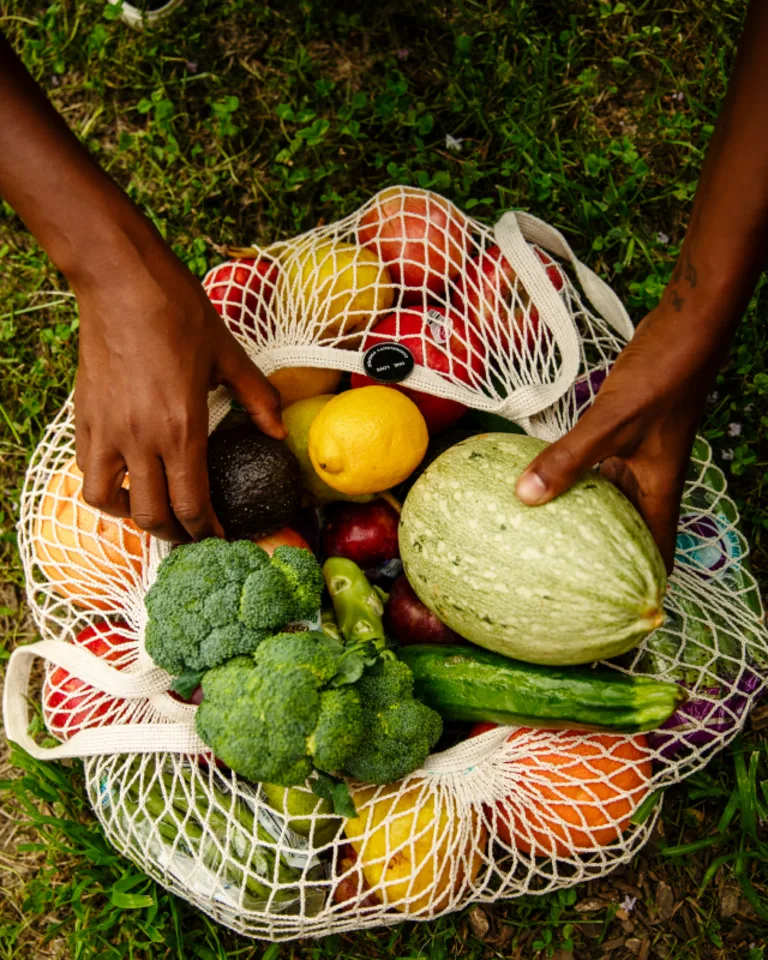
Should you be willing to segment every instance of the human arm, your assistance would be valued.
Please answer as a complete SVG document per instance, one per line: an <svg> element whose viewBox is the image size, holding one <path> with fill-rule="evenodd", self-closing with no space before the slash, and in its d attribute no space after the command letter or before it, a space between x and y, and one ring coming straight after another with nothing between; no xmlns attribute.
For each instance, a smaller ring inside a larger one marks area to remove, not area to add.
<svg viewBox="0 0 768 960"><path fill-rule="evenodd" d="M207 392L217 384L227 384L261 430L279 440L284 436L277 395L211 306L200 284L168 246L154 226L89 155L34 82L0 34L0 194L12 206L71 285L77 297L80 315L79 367L75 391L76 457L85 475L84 494L86 501L115 516L130 516L142 528L172 541L223 534L211 505L207 476ZM127 471L131 491L121 488Z"/></svg>
<svg viewBox="0 0 768 960"><path fill-rule="evenodd" d="M768 245L768 57L768 2L751 0L729 88L703 166L690 221L675 270L658 306L643 319L629 345L622 351L593 404L569 433L537 457L518 481L517 493L527 504L545 503L568 488L587 470L598 462L638 506L659 546L668 569L673 565L679 506L690 452L708 391L727 354L731 340L765 262Z"/></svg>

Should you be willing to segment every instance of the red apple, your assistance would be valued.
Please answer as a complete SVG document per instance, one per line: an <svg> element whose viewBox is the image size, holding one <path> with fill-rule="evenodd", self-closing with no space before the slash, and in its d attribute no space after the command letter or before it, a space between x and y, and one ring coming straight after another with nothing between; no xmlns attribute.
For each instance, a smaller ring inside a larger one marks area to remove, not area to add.
<svg viewBox="0 0 768 960"><path fill-rule="evenodd" d="M385 607L384 623L387 633L403 645L429 643L445 645L465 644L464 640L444 623L421 602L403 573L395 582L390 590L389 599Z"/></svg>
<svg viewBox="0 0 768 960"><path fill-rule="evenodd" d="M487 331L489 337L506 354L512 349L519 355L525 343L529 352L533 351L540 336L540 319L538 309L530 302L527 294L517 280L517 274L495 244L470 260L463 275L459 278L452 295L452 305L478 330Z"/></svg>
<svg viewBox="0 0 768 960"><path fill-rule="evenodd" d="M469 383L483 380L485 367L483 341L465 320L453 312L448 313L443 308L422 306L390 314L374 327L364 340L363 351L380 342L397 341L409 349L418 365L425 366L446 377ZM401 384L391 384L395 388L406 394L420 410L431 434L436 434L455 423L467 408L462 403L408 388ZM374 380L362 374L354 373L351 378L352 388L374 384Z"/></svg>
<svg viewBox="0 0 768 960"><path fill-rule="evenodd" d="M565 282L563 274L560 268L550 256L544 251L538 247L534 246L533 249L539 258L545 265L548 278L558 292L563 289Z"/></svg>
<svg viewBox="0 0 768 960"><path fill-rule="evenodd" d="M62 667L56 667L45 680L43 692L44 713L49 730L59 739L66 740L83 729L106 725L113 722L126 701L103 693L85 681L73 675ZM100 658L116 663L117 669L122 669L135 659L135 650L132 658L126 659L126 644L132 644L131 638L119 632L110 624L102 622L87 627L75 636L75 644L84 647Z"/></svg>
<svg viewBox="0 0 768 960"><path fill-rule="evenodd" d="M311 550L310 546L304 538L294 530L288 527L284 527L276 532L267 536L261 538L254 541L257 545L261 547L271 556L278 547L283 546L293 546Z"/></svg>
<svg viewBox="0 0 768 960"><path fill-rule="evenodd" d="M278 271L277 262L263 256L258 261L253 258L242 258L227 262L216 267L205 278L203 286L214 307L231 328L238 332L245 329L255 330L258 322L265 320L266 308L273 297Z"/></svg>
<svg viewBox="0 0 768 960"><path fill-rule="evenodd" d="M326 510L326 521L322 536L322 551L325 558L337 556L351 560L363 569L375 567L389 560L399 557L398 536L399 516L392 506L382 499L364 503L338 502L331 504Z"/></svg>
<svg viewBox="0 0 768 960"><path fill-rule="evenodd" d="M358 242L372 250L388 268L393 281L406 288L403 303L423 303L425 292L439 294L445 291L448 280L457 276L464 262L467 236L465 222L454 208L444 199L421 189L395 187L382 193L371 208L361 218L358 230Z"/></svg>

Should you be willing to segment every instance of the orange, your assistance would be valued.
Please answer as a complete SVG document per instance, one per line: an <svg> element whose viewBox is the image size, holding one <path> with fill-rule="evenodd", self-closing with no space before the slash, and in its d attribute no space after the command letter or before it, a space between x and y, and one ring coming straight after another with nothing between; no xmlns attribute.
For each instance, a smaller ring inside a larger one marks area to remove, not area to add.
<svg viewBox="0 0 768 960"><path fill-rule="evenodd" d="M114 610L120 606L120 596L130 585L140 583L149 544L149 535L140 530L132 521L113 518L86 504L82 495L83 476L73 458L49 478L35 522L33 545L39 567L45 578L60 595L87 609Z"/></svg>
<svg viewBox="0 0 768 960"><path fill-rule="evenodd" d="M267 378L273 387L279 392L283 409L298 401L323 394L333 394L338 388L342 375L342 371L308 367L285 367L271 374Z"/></svg>
<svg viewBox="0 0 768 960"><path fill-rule="evenodd" d="M632 737L601 733L585 734L568 731L535 731L520 727L509 737L508 743L525 736L520 757L508 761L510 781L514 788L506 799L497 803L495 818L499 839L521 851L539 856L573 857L581 852L599 849L621 841L622 833L628 828L632 814L648 794L652 768L646 736L640 734Z"/></svg>

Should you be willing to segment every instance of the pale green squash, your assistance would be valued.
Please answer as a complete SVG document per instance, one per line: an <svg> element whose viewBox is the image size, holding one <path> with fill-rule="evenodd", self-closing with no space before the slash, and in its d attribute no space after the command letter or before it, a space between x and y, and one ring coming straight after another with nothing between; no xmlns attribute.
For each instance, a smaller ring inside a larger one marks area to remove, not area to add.
<svg viewBox="0 0 768 960"><path fill-rule="evenodd" d="M520 473L547 444L528 436L494 433L473 437L452 447L431 464L409 492L402 513L399 538L405 572L419 598L454 631L478 645L526 662L561 665L586 663L624 653L662 623L666 579L663 561L644 521L622 493L594 471L548 505L526 507L513 492Z"/></svg>

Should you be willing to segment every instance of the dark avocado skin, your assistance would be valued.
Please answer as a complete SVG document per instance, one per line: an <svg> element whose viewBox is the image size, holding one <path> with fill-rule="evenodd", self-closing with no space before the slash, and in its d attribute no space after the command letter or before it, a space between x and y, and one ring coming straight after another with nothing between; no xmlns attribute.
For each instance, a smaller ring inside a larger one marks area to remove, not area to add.
<svg viewBox="0 0 768 960"><path fill-rule="evenodd" d="M274 532L291 523L300 508L302 496L302 480L298 462L285 444L264 435L250 422L233 425L227 424L225 429L216 431L209 437L207 457L211 497L214 509L229 539L256 539Z"/></svg>

